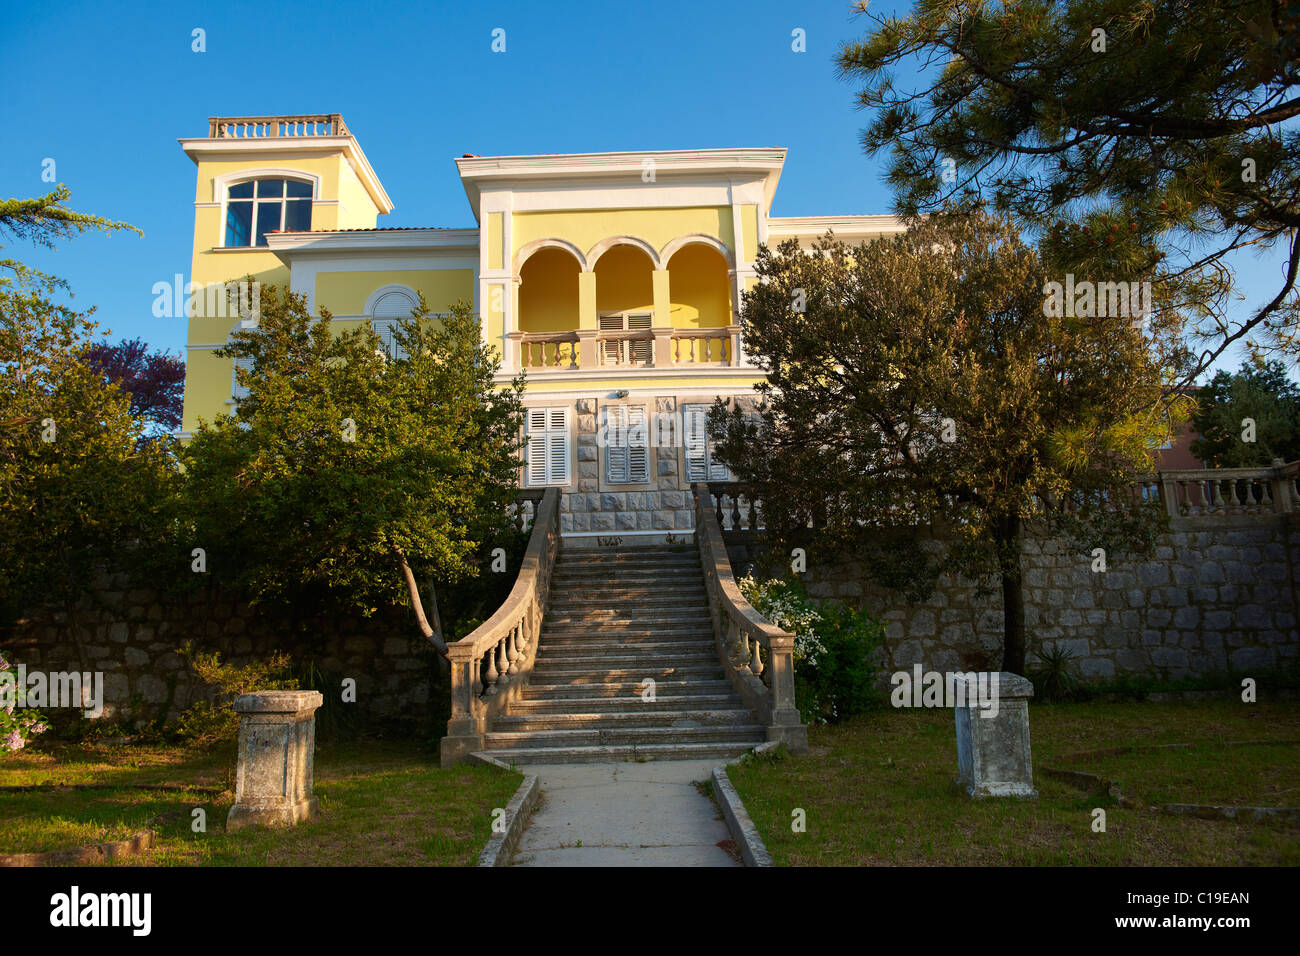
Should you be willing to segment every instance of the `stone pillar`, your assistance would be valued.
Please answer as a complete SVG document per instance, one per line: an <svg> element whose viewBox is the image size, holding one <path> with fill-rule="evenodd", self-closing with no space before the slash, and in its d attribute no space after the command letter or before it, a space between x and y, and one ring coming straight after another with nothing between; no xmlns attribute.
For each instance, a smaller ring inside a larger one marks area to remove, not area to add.
<svg viewBox="0 0 1300 956"><path fill-rule="evenodd" d="M233 705L240 716L236 799L227 816L227 831L235 831L251 825L292 825L315 814L318 800L313 794L314 714L324 700L318 691L262 691L238 696Z"/></svg>
<svg viewBox="0 0 1300 956"><path fill-rule="evenodd" d="M969 796L978 798L1010 796L1036 799L1038 795L1033 785L1027 700L1034 695L1032 683L1024 677L1008 672L955 674L954 691L956 699L955 716L960 784Z"/></svg>

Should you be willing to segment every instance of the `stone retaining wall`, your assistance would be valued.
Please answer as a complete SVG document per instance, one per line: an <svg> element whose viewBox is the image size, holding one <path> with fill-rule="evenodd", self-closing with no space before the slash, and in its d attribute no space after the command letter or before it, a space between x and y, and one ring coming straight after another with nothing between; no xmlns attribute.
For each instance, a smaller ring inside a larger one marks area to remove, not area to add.
<svg viewBox="0 0 1300 956"><path fill-rule="evenodd" d="M1027 637L1030 654L1038 648L1061 644L1075 655L1081 675L1094 680L1136 675L1172 679L1231 670L1282 669L1295 664L1300 653L1296 572L1300 565L1300 527L1273 519L1251 519L1238 522L1179 519L1161 539L1151 560L1109 557L1105 573L1092 571L1092 554L1073 552L1060 540L1028 539L1023 550ZM928 670L997 670L1003 638L1001 590L981 595L972 581L944 578L929 599L914 606L866 578L861 567L848 562L819 563L810 555L804 580L811 596L863 603L886 621L886 670L893 671L920 663ZM755 559L753 548L737 550L733 562Z"/></svg>
<svg viewBox="0 0 1300 956"><path fill-rule="evenodd" d="M107 584L75 611L76 628L68 628L66 612L46 608L0 630L0 649L13 664L23 663L29 671L103 671L104 719L137 726L161 715L170 721L191 704L210 695L210 690L195 678L186 660L175 650L191 639L200 649L220 652L222 660L242 665L278 649L289 655L296 666L313 663L330 684L325 690L327 712L332 707L357 708L346 716L358 726L372 729L394 725L413 730L429 724L431 688L437 679L436 657L410 621L397 614L394 619L361 621L337 617L319 622L308 635L286 638L287 628L268 623L261 614L233 596L203 593L180 599L164 597L148 589L121 590ZM356 680L356 703L342 703L342 679ZM73 713L45 710L56 722L71 719Z"/></svg>

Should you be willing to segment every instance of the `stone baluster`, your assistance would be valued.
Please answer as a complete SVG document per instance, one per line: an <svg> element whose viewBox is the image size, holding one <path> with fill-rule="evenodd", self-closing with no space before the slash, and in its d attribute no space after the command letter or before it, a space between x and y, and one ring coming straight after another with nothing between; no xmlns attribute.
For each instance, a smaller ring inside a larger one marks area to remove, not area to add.
<svg viewBox="0 0 1300 956"><path fill-rule="evenodd" d="M497 642L496 647L498 678L497 684L499 690L503 690L509 682L510 663L508 659L507 650L509 639L508 634Z"/></svg>
<svg viewBox="0 0 1300 956"><path fill-rule="evenodd" d="M749 669L755 676L761 678L764 670L764 666L761 657L761 642L755 637L752 642L752 656L749 662Z"/></svg>
<svg viewBox="0 0 1300 956"><path fill-rule="evenodd" d="M483 683L485 688L484 693L488 696L495 695L499 690L498 685L497 687L499 675L496 664L496 647L490 647L487 652L487 660Z"/></svg>

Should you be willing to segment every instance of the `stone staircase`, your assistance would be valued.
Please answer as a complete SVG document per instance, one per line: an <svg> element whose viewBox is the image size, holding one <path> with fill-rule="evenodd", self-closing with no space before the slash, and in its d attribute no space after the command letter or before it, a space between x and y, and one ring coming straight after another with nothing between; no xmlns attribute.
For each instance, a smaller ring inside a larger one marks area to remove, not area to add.
<svg viewBox="0 0 1300 956"><path fill-rule="evenodd" d="M500 761L523 763L564 763L659 759L711 759L736 757L764 741L767 734L725 679L714 643L702 568L696 549L665 547L636 548L621 552L559 550L532 678L506 715L496 717L483 745L487 753ZM643 700L643 680L655 680L655 700Z"/></svg>

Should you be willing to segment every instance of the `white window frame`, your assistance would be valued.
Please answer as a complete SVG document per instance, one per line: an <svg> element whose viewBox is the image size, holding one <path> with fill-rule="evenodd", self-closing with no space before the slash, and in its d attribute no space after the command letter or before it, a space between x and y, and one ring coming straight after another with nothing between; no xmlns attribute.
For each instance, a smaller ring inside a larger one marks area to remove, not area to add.
<svg viewBox="0 0 1300 956"><path fill-rule="evenodd" d="M252 201L253 215L250 224L250 244L236 246L227 244L227 215L230 187L265 180L282 180L303 183L311 186L311 195L307 197L295 197L293 201L309 203L309 230L319 190L319 177L301 172L282 170L248 170L229 177L218 177L214 185L220 192L220 210L218 247L223 249L266 250L270 247L256 245L257 203L270 200L259 200L256 195L256 185L254 185L254 196L249 199L237 199L236 201ZM281 223L284 223L284 204L288 197L281 195Z"/></svg>
<svg viewBox="0 0 1300 956"><path fill-rule="evenodd" d="M681 407L682 419L682 439L685 473L688 482L731 481L734 477L726 466L714 460L715 443L708 435L706 422L711 403L683 403ZM698 428L692 428L698 420Z"/></svg>
<svg viewBox="0 0 1300 956"><path fill-rule="evenodd" d="M566 407L534 407L525 409L524 486L529 487L566 486L570 484L571 467L570 410Z"/></svg>
<svg viewBox="0 0 1300 956"><path fill-rule="evenodd" d="M650 482L650 449L647 405L637 404L604 404L601 409L605 457L605 484L610 485L641 485Z"/></svg>

